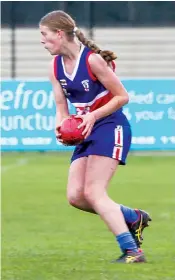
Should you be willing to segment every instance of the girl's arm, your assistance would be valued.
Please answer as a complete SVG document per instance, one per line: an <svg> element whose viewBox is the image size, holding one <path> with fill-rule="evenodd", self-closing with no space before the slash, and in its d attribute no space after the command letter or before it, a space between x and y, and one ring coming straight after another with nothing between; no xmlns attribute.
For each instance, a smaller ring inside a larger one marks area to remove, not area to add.
<svg viewBox="0 0 175 280"><path fill-rule="evenodd" d="M109 115L124 105L128 103L129 99L128 93L127 92L123 85L112 70L107 64L101 56L96 54L91 54L89 58L89 64L92 72L103 85L108 90L113 94L113 98L106 104L100 108L92 112L94 115L96 120Z"/></svg>
<svg viewBox="0 0 175 280"><path fill-rule="evenodd" d="M54 59L53 59L50 66L49 71L49 78L52 84L53 91L55 100L56 110L56 126L58 126L64 118L68 117L69 115L69 113L67 101L65 97L62 89L60 84L56 78L55 79L54 70Z"/></svg>

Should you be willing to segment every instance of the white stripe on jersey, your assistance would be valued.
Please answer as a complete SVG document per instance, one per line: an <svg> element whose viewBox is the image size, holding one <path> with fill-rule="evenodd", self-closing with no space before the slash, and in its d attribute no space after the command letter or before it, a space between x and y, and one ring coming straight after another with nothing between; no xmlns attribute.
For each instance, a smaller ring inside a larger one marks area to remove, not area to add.
<svg viewBox="0 0 175 280"><path fill-rule="evenodd" d="M94 104L96 100L101 99L99 98L103 97L109 93L109 92L110 91L106 90L102 92L97 95L92 101L85 103L71 103L76 107L83 107L90 106Z"/></svg>

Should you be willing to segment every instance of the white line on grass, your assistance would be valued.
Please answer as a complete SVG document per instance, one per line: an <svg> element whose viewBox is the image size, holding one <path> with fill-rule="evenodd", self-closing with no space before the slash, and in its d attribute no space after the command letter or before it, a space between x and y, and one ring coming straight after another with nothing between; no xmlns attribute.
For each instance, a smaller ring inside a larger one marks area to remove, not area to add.
<svg viewBox="0 0 175 280"><path fill-rule="evenodd" d="M2 166L1 169L1 173L5 173L7 171L15 168L18 167L26 165L28 163L28 159L20 159L18 160L17 160L15 164L8 165L6 166Z"/></svg>

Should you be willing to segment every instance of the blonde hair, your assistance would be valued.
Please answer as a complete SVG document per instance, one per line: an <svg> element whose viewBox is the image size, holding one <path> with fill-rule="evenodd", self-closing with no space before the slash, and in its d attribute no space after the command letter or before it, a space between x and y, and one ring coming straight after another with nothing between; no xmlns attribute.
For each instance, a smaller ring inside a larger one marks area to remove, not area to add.
<svg viewBox="0 0 175 280"><path fill-rule="evenodd" d="M39 24L42 25L47 26L50 30L55 31L59 29L63 30L67 36L68 40L72 40L74 36L75 35L81 43L89 48L95 53L100 54L103 59L107 62L109 62L116 59L117 57L115 53L111 51L107 50L102 50L92 41L86 38L83 33L80 29L76 27L76 24L72 17L63 11L59 10L58 11L54 11L47 14L42 18L41 19Z"/></svg>

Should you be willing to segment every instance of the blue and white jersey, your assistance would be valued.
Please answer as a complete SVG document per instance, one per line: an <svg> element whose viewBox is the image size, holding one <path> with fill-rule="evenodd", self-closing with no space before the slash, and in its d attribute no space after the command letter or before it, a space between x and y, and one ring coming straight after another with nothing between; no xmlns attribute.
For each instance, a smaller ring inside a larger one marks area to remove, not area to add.
<svg viewBox="0 0 175 280"><path fill-rule="evenodd" d="M110 101L113 97L112 93L107 90L102 84L93 74L90 68L88 61L89 56L93 51L81 44L81 50L78 57L75 67L72 74L70 76L66 71L64 61L62 56L56 56L54 63L54 71L56 79L57 79L62 87L64 93L66 97L72 104L76 109L77 114L81 115L86 113L91 112L101 107ZM126 118L122 111L122 107L118 110L110 115L118 119L119 123L125 122Z"/></svg>

